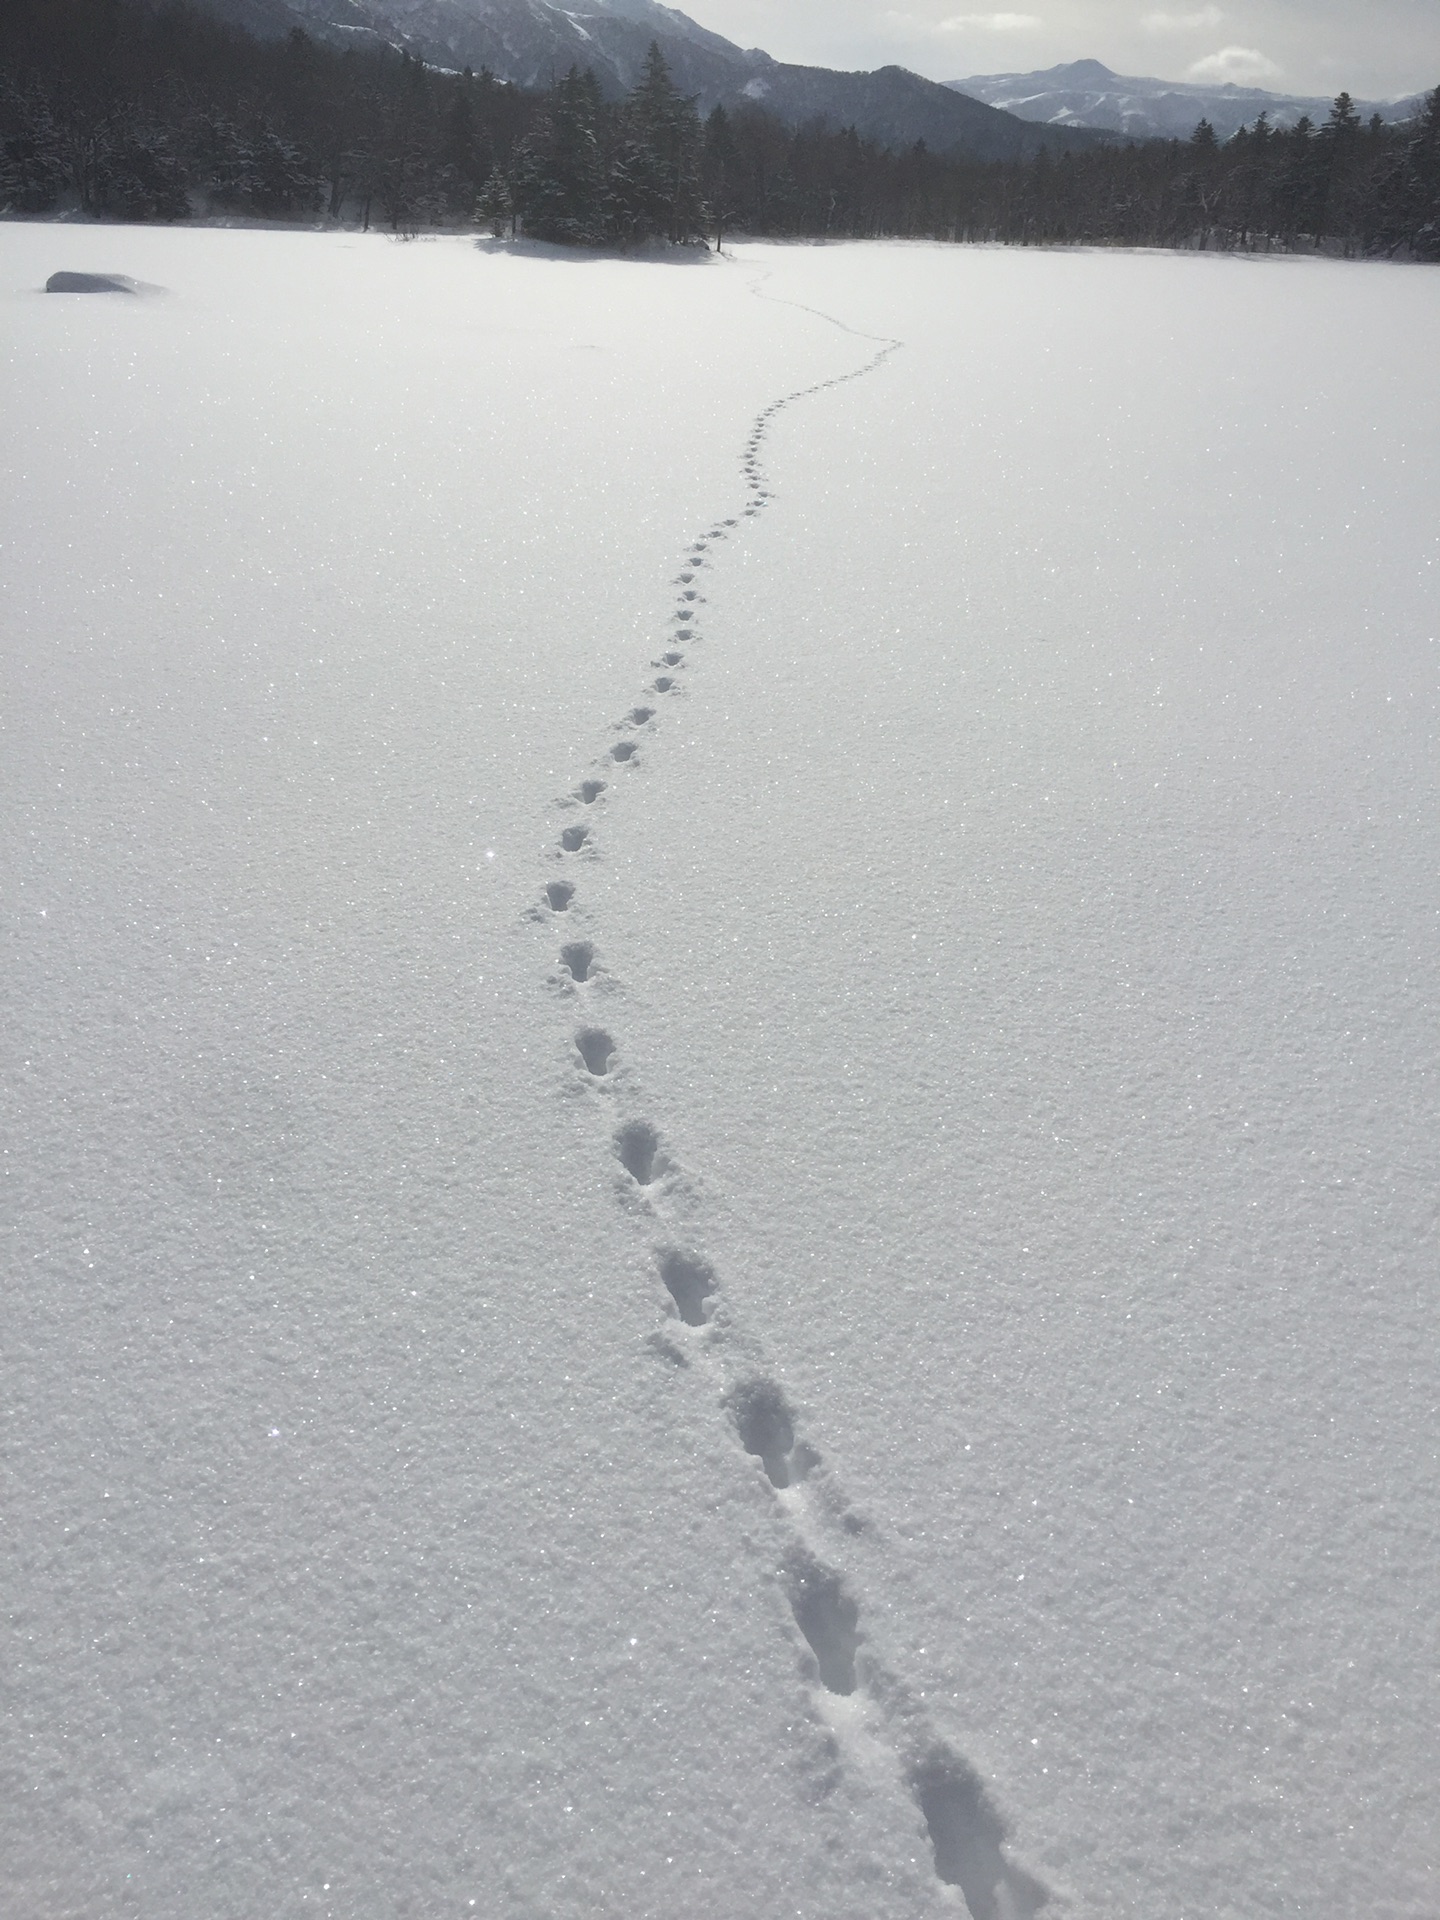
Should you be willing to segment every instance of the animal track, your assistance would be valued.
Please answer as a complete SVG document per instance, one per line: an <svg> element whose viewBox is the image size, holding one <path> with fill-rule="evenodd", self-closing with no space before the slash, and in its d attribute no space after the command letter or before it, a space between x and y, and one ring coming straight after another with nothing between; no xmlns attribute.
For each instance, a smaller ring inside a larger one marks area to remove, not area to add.
<svg viewBox="0 0 1440 1920"><path fill-rule="evenodd" d="M713 1270L703 1259L670 1248L659 1253L658 1260L661 1277L670 1294L682 1321L688 1326L697 1327L704 1325L708 1319L705 1303L718 1290Z"/></svg>
<svg viewBox="0 0 1440 1920"><path fill-rule="evenodd" d="M929 1833L938 1877L945 1883L959 1887L974 1920L1031 1920L1048 1902L1048 1892L1038 1881L1006 1861L1001 1850L1006 1831L973 1767L938 1745L911 1770L909 1783L919 1804Z"/></svg>
<svg viewBox="0 0 1440 1920"><path fill-rule="evenodd" d="M627 1173L640 1187L651 1187L666 1169L658 1133L648 1122L632 1120L617 1131L614 1141L615 1151Z"/></svg>
<svg viewBox="0 0 1440 1920"><path fill-rule="evenodd" d="M728 1398L729 1409L745 1451L759 1459L773 1488L784 1489L802 1480L818 1460L806 1446L797 1445L792 1415L781 1389L771 1381L756 1378L733 1388Z"/></svg>
<svg viewBox="0 0 1440 1920"><path fill-rule="evenodd" d="M839 1575L804 1553L796 1555L787 1571L788 1596L794 1617L815 1658L822 1683L829 1692L842 1696L854 1695L857 1685L855 1658L859 1644L858 1609L845 1590Z"/></svg>
<svg viewBox="0 0 1440 1920"><path fill-rule="evenodd" d="M560 950L560 962L569 972L573 980L578 983L585 983L591 976L595 960L595 949L590 942L581 941L568 944Z"/></svg>
<svg viewBox="0 0 1440 1920"><path fill-rule="evenodd" d="M582 1029L576 1036L576 1045L588 1073L597 1078L605 1077L609 1073L610 1062L616 1051L615 1043L609 1034L599 1029Z"/></svg>
<svg viewBox="0 0 1440 1920"><path fill-rule="evenodd" d="M853 1749L861 1774L872 1762L875 1738L887 1741L897 1774L926 1825L938 1880L959 1890L974 1920L1031 1920L1047 1902L1046 1888L1004 1857L1005 1826L974 1769L945 1744L923 1708L862 1637L859 1608L842 1572L846 1541L867 1530L814 1450L798 1434L795 1414L756 1342L737 1318L735 1296L723 1291L712 1263L693 1250L661 1245L653 1255L668 1298L663 1326L648 1338L653 1351L714 1389L715 1404L772 1489L772 1519L781 1536L778 1579L813 1663L813 1685L834 1698L863 1697L858 1719L841 1714L829 1721L838 1753ZM744 521L763 512L773 497L763 465L765 439L778 416L798 401L872 372L899 346L884 342L865 366L774 401L755 419L741 456L745 502L738 515L717 522L690 544L681 565L671 623L651 686L656 697L681 691L673 671L685 665L684 645L699 638L697 610L707 598L693 583L719 558L712 550ZM654 1124L630 1118L610 1135L622 1195L690 1204L689 1182L668 1179L675 1170ZM622 1083L613 1071L619 1048L611 1033L586 1023L573 1030L574 1058L591 1082L616 1082L611 1100L634 1076L628 1064ZM559 965L577 987L597 974L595 947L587 940L562 946ZM570 911L577 889L566 881L550 881L543 894L553 913ZM610 765L640 765L638 738L620 738L607 747ZM571 855L594 844L587 826L564 827L559 846ZM639 731L656 720L657 707L637 704L615 730ZM575 788L574 798L591 807L606 791L606 780L592 777ZM915 1811L901 1843L913 1851ZM613 996L616 983L607 977L599 991Z"/></svg>

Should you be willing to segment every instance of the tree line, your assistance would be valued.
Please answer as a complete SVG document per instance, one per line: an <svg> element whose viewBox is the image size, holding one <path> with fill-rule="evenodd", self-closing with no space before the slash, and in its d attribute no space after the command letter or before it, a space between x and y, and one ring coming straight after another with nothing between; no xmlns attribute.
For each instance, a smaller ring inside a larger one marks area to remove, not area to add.
<svg viewBox="0 0 1440 1920"><path fill-rule="evenodd" d="M583 246L719 241L728 230L775 237L906 237L1015 243L1302 249L1440 260L1440 87L1409 125L1363 124L1343 93L1323 124L1273 130L1263 118L1222 144L1204 121L1189 141L1125 142L1025 161L984 163L916 145L897 150L822 123L790 129L756 104L701 115L676 89L657 46L628 98L607 99L592 73L573 70L547 89L525 90L486 74L442 72L386 47L337 49L297 31L280 42L258 40L179 0L8 0L0 35L0 210L40 214L70 205L102 217L153 222L227 213L269 218L351 220L408 234L427 227L466 226Z"/></svg>

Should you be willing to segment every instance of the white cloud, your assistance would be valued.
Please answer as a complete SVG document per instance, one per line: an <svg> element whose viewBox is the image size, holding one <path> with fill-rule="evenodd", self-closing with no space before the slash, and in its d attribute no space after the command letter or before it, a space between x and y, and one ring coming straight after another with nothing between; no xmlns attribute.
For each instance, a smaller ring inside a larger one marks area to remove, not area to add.
<svg viewBox="0 0 1440 1920"><path fill-rule="evenodd" d="M1038 31L1044 23L1038 16L1010 12L956 15L939 23L940 31L955 31L980 30L1001 33Z"/></svg>
<svg viewBox="0 0 1440 1920"><path fill-rule="evenodd" d="M1181 13L1157 11L1144 14L1140 20L1141 27L1148 33L1181 33L1212 29L1220 25L1226 16L1218 6L1208 5L1196 11Z"/></svg>
<svg viewBox="0 0 1440 1920"><path fill-rule="evenodd" d="M1193 80L1209 80L1225 83L1248 84L1279 77L1281 69L1260 51L1236 46L1228 46L1193 63L1186 76Z"/></svg>

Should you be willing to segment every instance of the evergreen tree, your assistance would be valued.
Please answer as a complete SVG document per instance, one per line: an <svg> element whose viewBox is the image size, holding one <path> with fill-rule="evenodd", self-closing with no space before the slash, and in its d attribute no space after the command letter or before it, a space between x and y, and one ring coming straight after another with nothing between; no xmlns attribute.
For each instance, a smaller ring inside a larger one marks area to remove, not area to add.
<svg viewBox="0 0 1440 1920"><path fill-rule="evenodd" d="M538 126L518 151L514 177L514 192L527 234L569 245L600 245L606 238L604 161L601 140L605 109L594 74L573 68L556 87Z"/></svg>
<svg viewBox="0 0 1440 1920"><path fill-rule="evenodd" d="M623 106L618 142L609 178L609 226L616 237L629 242L660 236L679 243L703 236L707 218L701 189L702 134L694 102L678 94L658 43L652 42L641 78Z"/></svg>
<svg viewBox="0 0 1440 1920"><path fill-rule="evenodd" d="M729 117L723 105L717 103L705 123L701 172L701 186L714 223L717 253L722 245L725 232L738 213L739 149Z"/></svg>
<svg viewBox="0 0 1440 1920"><path fill-rule="evenodd" d="M1379 174L1378 243L1391 253L1406 250L1422 261L1440 261L1440 87L1436 88L1427 98L1418 118L1405 130L1408 136L1401 151L1390 154Z"/></svg>
<svg viewBox="0 0 1440 1920"><path fill-rule="evenodd" d="M496 169L490 175L480 193L475 209L478 219L489 227L493 237L499 239L512 232L515 218L515 202L509 183L503 174Z"/></svg>
<svg viewBox="0 0 1440 1920"><path fill-rule="evenodd" d="M120 123L106 128L99 142L93 182L93 203L97 209L121 220L170 222L185 219L190 211L185 169L175 156L165 130L151 126Z"/></svg>
<svg viewBox="0 0 1440 1920"><path fill-rule="evenodd" d="M6 136L0 143L0 209L29 213L46 212L55 206L68 181L61 135L44 93L38 89L16 99Z"/></svg>

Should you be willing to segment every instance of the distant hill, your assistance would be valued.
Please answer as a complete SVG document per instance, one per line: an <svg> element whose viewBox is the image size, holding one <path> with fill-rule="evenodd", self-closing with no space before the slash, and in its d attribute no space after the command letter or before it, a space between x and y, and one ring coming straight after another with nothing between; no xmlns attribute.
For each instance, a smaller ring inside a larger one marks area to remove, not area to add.
<svg viewBox="0 0 1440 1920"><path fill-rule="evenodd" d="M564 7L556 0L199 0L206 10L268 38L300 26L330 43L388 43L436 65L491 70L497 77L526 87L547 86L574 65L593 68L605 91L617 96L634 85L652 40L659 42L679 88L698 97L701 109L757 103L791 126L815 119L857 128L862 136L896 149L921 141L940 154L959 150L983 159L1021 159L1041 149L1090 147L1103 137L1087 130L1037 125L894 65L864 74L779 63L759 49L743 50L658 0L581 0Z"/></svg>
<svg viewBox="0 0 1440 1920"><path fill-rule="evenodd" d="M1118 75L1097 60L1083 60L1036 72L976 76L946 83L950 89L1030 122L1049 126L1101 129L1133 138L1188 138L1203 117L1224 140L1265 111L1274 127L1292 127L1304 114L1319 122L1328 113L1331 100L1279 94L1229 83L1220 86ZM1388 123L1408 119L1418 111L1422 95L1394 102L1355 102L1363 118L1378 112Z"/></svg>

